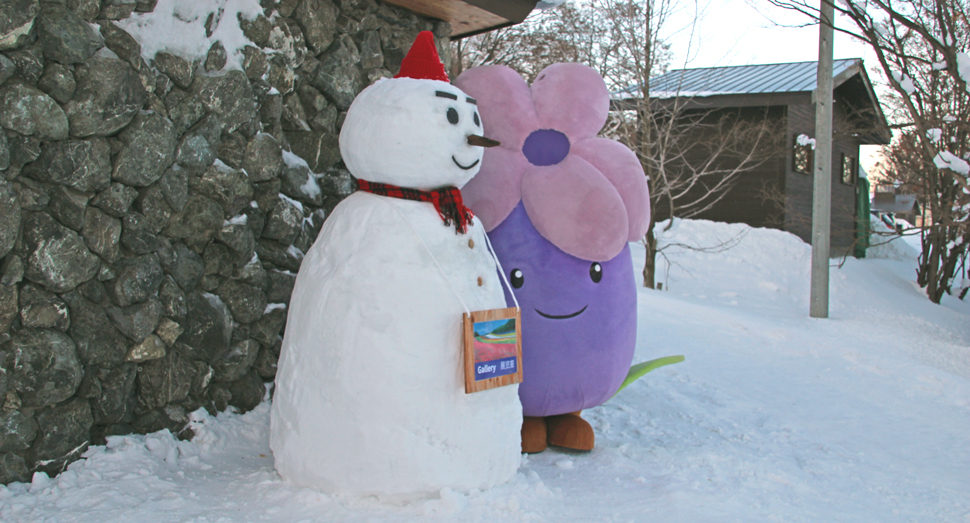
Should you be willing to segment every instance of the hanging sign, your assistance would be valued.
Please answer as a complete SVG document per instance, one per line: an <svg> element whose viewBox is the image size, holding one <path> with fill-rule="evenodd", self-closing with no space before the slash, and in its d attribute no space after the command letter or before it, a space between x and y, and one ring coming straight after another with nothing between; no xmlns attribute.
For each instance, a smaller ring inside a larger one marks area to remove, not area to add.
<svg viewBox="0 0 970 523"><path fill-rule="evenodd" d="M463 314L464 341L465 381L466 394L522 382L521 353L521 316L519 308L509 308L478 311Z"/></svg>

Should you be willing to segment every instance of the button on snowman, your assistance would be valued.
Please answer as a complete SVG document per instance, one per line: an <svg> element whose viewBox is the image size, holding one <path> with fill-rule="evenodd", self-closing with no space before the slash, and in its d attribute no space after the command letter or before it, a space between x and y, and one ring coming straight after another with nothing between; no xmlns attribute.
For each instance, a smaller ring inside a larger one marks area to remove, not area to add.
<svg viewBox="0 0 970 523"><path fill-rule="evenodd" d="M396 78L379 81L361 92L348 111L339 139L342 157L349 171L360 181L360 189L336 206L304 260L292 294L272 405L270 442L278 472L291 484L355 496L376 496L388 500L412 500L448 488L461 491L486 488L509 480L519 466L522 414L516 384L466 395L461 352L463 311L505 308L504 293L480 223L463 207L458 190L478 172L484 147L497 143L484 138L475 100L448 82L429 32L420 33Z"/></svg>

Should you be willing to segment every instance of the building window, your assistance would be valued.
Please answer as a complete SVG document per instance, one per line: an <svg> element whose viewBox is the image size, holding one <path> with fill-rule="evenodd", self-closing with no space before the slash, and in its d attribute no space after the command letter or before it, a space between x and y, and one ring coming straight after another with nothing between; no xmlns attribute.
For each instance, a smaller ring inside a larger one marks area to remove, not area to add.
<svg viewBox="0 0 970 523"><path fill-rule="evenodd" d="M850 185L854 185L857 174L856 159L851 156L843 154L842 157L842 173L841 180L843 184Z"/></svg>
<svg viewBox="0 0 970 523"><path fill-rule="evenodd" d="M796 136L793 157L793 170L798 173L811 174L813 166L813 152L815 140L803 134Z"/></svg>

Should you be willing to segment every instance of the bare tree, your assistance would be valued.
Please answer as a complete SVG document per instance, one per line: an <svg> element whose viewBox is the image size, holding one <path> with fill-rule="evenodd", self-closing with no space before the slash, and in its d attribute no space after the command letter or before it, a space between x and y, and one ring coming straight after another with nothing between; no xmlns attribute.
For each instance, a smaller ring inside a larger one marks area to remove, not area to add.
<svg viewBox="0 0 970 523"><path fill-rule="evenodd" d="M836 29L865 41L873 50L890 89L890 117L898 133L893 143L885 150L889 165L883 173L913 185L923 199L922 249L917 270L917 280L932 301L938 304L945 293L957 293L962 299L967 293L967 258L970 247L970 185L967 178L970 173L970 96L967 83L970 78L970 57L963 51L970 43L970 23L967 18L968 4L965 0L840 0L834 9L850 22L850 27ZM802 0L769 0L772 4L801 12L817 23L818 8Z"/></svg>

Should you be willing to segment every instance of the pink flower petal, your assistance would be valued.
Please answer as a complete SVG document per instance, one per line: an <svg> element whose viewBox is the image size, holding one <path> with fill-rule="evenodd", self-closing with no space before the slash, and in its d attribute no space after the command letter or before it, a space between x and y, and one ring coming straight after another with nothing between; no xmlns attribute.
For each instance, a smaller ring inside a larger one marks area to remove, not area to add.
<svg viewBox="0 0 970 523"><path fill-rule="evenodd" d="M614 140L602 138L589 138L573 144L570 152L586 160L601 172L617 190L622 198L629 220L629 232L628 241L637 241L643 238L649 225L650 215L650 201L647 181L642 166L635 153L623 144Z"/></svg>
<svg viewBox="0 0 970 523"><path fill-rule="evenodd" d="M629 221L621 196L603 174L587 161L575 155L570 155L560 164L547 167L532 166L522 179L522 200L530 220L540 234L568 254L590 261L606 261L615 257L627 243Z"/></svg>
<svg viewBox="0 0 970 523"><path fill-rule="evenodd" d="M486 231L490 231L506 219L521 199L521 182L523 174L529 165L521 152L503 147L487 148L482 161L482 166L478 174L461 189L464 202L482 223Z"/></svg>
<svg viewBox="0 0 970 523"><path fill-rule="evenodd" d="M483 124L485 136L499 141L509 148L520 150L525 138L533 131L537 129L537 119L531 93L528 86L519 74L507 66L483 66L466 70L454 81L455 85L477 101Z"/></svg>
<svg viewBox="0 0 970 523"><path fill-rule="evenodd" d="M593 69L585 65L573 63L560 63L548 66L539 74L532 86L532 97L534 101L540 129L553 129L564 133L574 142L587 137L595 136L605 124L608 115L610 99L608 90L601 76Z"/></svg>

